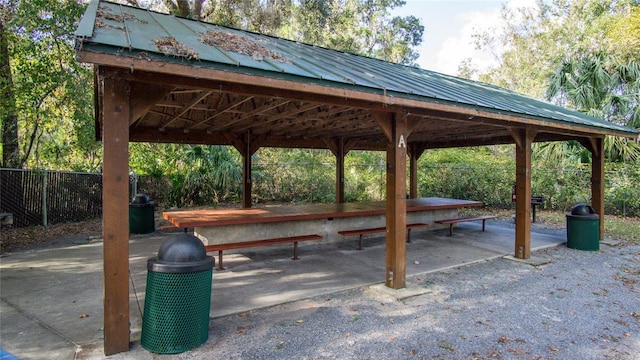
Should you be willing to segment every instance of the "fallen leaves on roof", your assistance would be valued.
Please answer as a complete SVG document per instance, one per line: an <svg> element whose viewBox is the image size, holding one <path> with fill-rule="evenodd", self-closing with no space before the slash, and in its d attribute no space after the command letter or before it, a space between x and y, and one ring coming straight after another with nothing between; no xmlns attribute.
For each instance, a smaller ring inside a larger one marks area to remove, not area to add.
<svg viewBox="0 0 640 360"><path fill-rule="evenodd" d="M173 37L162 37L164 38L154 40L154 42L158 48L162 53L175 56L184 57L190 60L194 59L196 60L200 59L198 53L186 46L180 43Z"/></svg>
<svg viewBox="0 0 640 360"><path fill-rule="evenodd" d="M210 46L216 46L224 50L250 56L255 60L261 61L266 59L281 62L290 63L289 59L272 51L265 47L243 36L223 31L206 31L199 39L199 41Z"/></svg>

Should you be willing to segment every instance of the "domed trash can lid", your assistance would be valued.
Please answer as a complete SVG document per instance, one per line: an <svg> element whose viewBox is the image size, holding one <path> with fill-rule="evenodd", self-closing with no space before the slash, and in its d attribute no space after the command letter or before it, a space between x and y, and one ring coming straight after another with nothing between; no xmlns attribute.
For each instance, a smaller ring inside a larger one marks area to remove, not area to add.
<svg viewBox="0 0 640 360"><path fill-rule="evenodd" d="M586 204L576 204L573 208L570 214L567 214L567 219L584 220L594 220L599 219L599 215L595 213L594 209L590 205Z"/></svg>
<svg viewBox="0 0 640 360"><path fill-rule="evenodd" d="M137 193L132 199L130 206L137 207L142 207L153 206L153 203L147 195L142 193Z"/></svg>
<svg viewBox="0 0 640 360"><path fill-rule="evenodd" d="M203 271L214 267L215 261L213 257L207 256L205 247L201 241L196 237L192 235L183 233L174 236L163 243L158 252L158 256L148 260L148 271L167 273L186 273Z"/></svg>
<svg viewBox="0 0 640 360"><path fill-rule="evenodd" d="M585 204L578 204L573 207L573 208L571 212L572 215L586 215L595 214L595 212L593 208L589 205Z"/></svg>

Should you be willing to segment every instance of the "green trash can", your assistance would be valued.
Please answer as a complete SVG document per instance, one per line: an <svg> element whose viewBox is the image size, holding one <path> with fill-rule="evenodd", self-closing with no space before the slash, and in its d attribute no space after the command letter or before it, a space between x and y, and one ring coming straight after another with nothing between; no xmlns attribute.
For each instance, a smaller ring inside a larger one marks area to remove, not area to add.
<svg viewBox="0 0 640 360"><path fill-rule="evenodd" d="M567 247L574 249L590 251L599 251L599 238L600 234L599 225L599 215L595 213L595 212L591 206L584 204L578 204L572 209L571 213L566 215L567 221Z"/></svg>
<svg viewBox="0 0 640 360"><path fill-rule="evenodd" d="M155 232L155 226L154 203L150 201L148 196L144 194L136 194L129 205L129 232L133 234L145 234Z"/></svg>
<svg viewBox="0 0 640 360"><path fill-rule="evenodd" d="M206 342L208 338L210 303L211 299L212 272L215 262L214 258L206 255L205 247L199 239L189 234L179 234L164 242L158 252L158 256L148 260L148 273L142 326L141 345L151 352L161 354L175 354L190 350Z"/></svg>

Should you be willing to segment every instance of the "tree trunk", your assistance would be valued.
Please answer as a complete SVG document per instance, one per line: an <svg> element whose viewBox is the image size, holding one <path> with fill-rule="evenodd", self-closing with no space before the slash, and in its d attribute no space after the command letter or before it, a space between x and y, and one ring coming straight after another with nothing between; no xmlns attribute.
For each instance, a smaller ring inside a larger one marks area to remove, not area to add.
<svg viewBox="0 0 640 360"><path fill-rule="evenodd" d="M192 9L189 0L164 0L164 3L171 13L179 16L199 20L201 19L202 6L205 0L195 0L193 3L193 7Z"/></svg>
<svg viewBox="0 0 640 360"><path fill-rule="evenodd" d="M9 168L17 168L21 167L19 156L18 137L18 124L16 112L16 103L13 88L12 74L9 59L8 41L2 20L0 18L0 121L2 124L2 162L1 166Z"/></svg>

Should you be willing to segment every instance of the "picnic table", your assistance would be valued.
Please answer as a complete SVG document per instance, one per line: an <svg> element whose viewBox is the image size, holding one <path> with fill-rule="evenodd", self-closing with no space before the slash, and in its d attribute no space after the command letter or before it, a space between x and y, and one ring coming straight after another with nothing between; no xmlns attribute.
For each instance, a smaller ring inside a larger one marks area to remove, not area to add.
<svg viewBox="0 0 640 360"><path fill-rule="evenodd" d="M266 223L285 223L295 221L302 221L323 219L328 220L343 218L374 217L386 214L386 203L382 201L360 202L336 204L308 204L291 206L283 205L254 208L180 210L163 212L163 217L177 228L197 228L220 227L232 225L246 225ZM435 197L406 199L407 214L422 212L449 211L469 207L481 207L483 202Z"/></svg>
<svg viewBox="0 0 640 360"><path fill-rule="evenodd" d="M168 211L161 215L177 228L193 228L195 234L207 244L212 244L294 236L305 234L320 234L327 241L341 241L338 231L385 226L386 204L383 200L336 204L316 204L267 206L258 208L228 209L203 209ZM407 223L426 223L432 226L437 219L457 217L458 210L462 208L483 206L483 202L435 197L406 199Z"/></svg>
<svg viewBox="0 0 640 360"><path fill-rule="evenodd" d="M298 259L298 242L303 241L319 240L327 242L340 241L346 236L359 235L359 249L363 249L362 235L385 232L386 203L382 200L365 202L334 204L317 204L268 206L259 208L227 209L204 209L169 211L162 214L174 227L183 229L194 228L194 234L204 242L207 251L219 251L219 269L222 269L222 252L226 250L290 243L294 244L293 259ZM434 197L427 198L407 199L406 207L407 239L409 241L411 229L425 228L434 224L437 219L456 217L460 208L483 206L482 202Z"/></svg>

